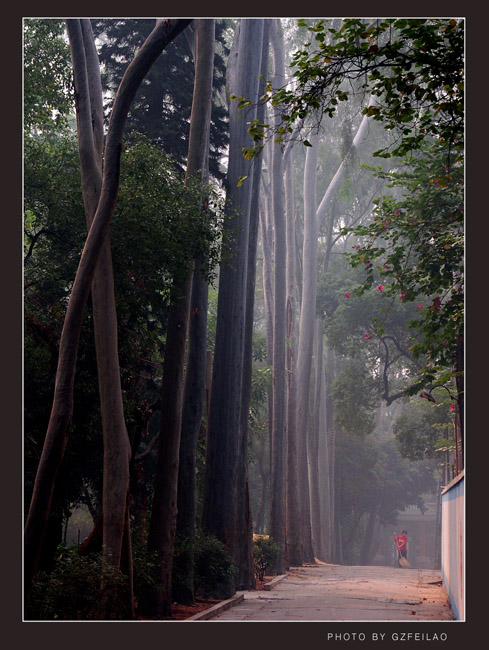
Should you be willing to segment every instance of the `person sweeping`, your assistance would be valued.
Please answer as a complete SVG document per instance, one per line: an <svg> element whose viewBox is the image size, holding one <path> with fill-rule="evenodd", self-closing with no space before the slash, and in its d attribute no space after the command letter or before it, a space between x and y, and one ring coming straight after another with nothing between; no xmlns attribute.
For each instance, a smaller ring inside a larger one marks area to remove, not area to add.
<svg viewBox="0 0 489 650"><path fill-rule="evenodd" d="M396 544L397 548L398 556L398 563L400 567L410 567L409 563L407 559L407 531L402 529L401 535L397 535L394 531L394 540Z"/></svg>

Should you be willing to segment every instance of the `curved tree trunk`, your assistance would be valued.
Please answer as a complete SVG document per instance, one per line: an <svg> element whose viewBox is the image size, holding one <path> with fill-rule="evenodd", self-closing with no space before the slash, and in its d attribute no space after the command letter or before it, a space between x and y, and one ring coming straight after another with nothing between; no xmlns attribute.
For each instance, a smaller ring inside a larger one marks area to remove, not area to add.
<svg viewBox="0 0 489 650"><path fill-rule="evenodd" d="M92 283L92 297L94 328L104 445L103 498L103 561L120 570L125 523L127 516L127 501L129 482L130 445L125 423L122 398L118 352L117 318L114 293L114 281L109 234L107 234L96 266ZM75 91L77 99L77 121L83 196L88 231L90 229L100 196L102 176L103 138L103 101L99 62L89 20L68 20L67 25L72 55ZM130 593L131 613L134 594Z"/></svg>
<svg viewBox="0 0 489 650"><path fill-rule="evenodd" d="M153 63L162 51L187 25L190 20L160 20L127 69L120 84L113 106L107 135L102 186L96 212L86 240L72 289L61 336L52 410L41 457L36 475L33 493L24 532L24 569L25 595L28 599L44 536L47 518L49 514L56 475L65 451L69 426L72 420L74 379L79 340L84 311L87 303L96 264L100 255L114 209L119 185L120 161L123 135L128 111L137 89Z"/></svg>

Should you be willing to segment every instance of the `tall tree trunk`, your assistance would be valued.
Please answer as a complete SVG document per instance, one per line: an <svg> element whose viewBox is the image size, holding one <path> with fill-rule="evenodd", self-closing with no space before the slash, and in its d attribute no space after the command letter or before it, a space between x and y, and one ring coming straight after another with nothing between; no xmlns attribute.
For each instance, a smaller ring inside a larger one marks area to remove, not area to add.
<svg viewBox="0 0 489 650"><path fill-rule="evenodd" d="M177 286L169 313L162 381L160 435L152 511L148 536L148 550L157 554L157 579L160 585L158 592L146 610L158 619L171 617L171 580L174 539L176 528L178 471L184 385L184 364L192 281L192 269L183 283ZM208 177L205 169L210 123L214 53L214 20L198 20L195 29L196 44L195 79L191 116L186 181L198 175L201 179Z"/></svg>
<svg viewBox="0 0 489 650"><path fill-rule="evenodd" d="M338 168L321 200L317 209L317 218L318 224L321 224L331 205L336 197L342 181L348 168L348 163L354 149L358 151L368 138L368 126L372 117L365 115L362 120L353 139L351 146ZM375 104L375 99L372 95L367 106L371 106Z"/></svg>
<svg viewBox="0 0 489 650"><path fill-rule="evenodd" d="M297 412L297 369L296 360L297 326L296 279L296 259L295 206L292 167L292 152L286 162L285 180L286 196L286 256L287 318L287 410L286 414L287 448L286 495L286 539L288 564L299 567L302 563L302 554L299 500L298 441L296 420Z"/></svg>
<svg viewBox="0 0 489 650"><path fill-rule="evenodd" d="M323 340L321 323L319 319L316 319L315 332L315 389L314 412L311 424L309 428L308 444L310 476L311 516L313 546L315 557L324 559L323 541L321 527L321 520L323 515L320 504L320 485L319 470L320 454L319 434L321 427L321 404L323 392Z"/></svg>
<svg viewBox="0 0 489 650"><path fill-rule="evenodd" d="M360 564L366 566L372 563L378 543L377 535L379 519L377 513L374 511L370 511L367 516L367 521L364 538L360 554Z"/></svg>
<svg viewBox="0 0 489 650"><path fill-rule="evenodd" d="M205 531L214 535L224 543L231 557L235 557L237 532L236 525L237 487L243 368L245 317L246 311L246 277L247 273L251 187L248 181L238 187L239 178L249 174L249 164L242 155L242 148L251 144L246 122L256 116L255 108L239 112L235 101L230 103L230 140L224 239L230 250L230 260L220 271L217 321L211 397L207 437L202 524ZM262 49L263 20L245 19L239 22L239 47L233 47L230 56L229 92L246 97L256 104L258 96L258 79ZM221 593L231 595L235 590L234 579L229 578Z"/></svg>
<svg viewBox="0 0 489 650"><path fill-rule="evenodd" d="M334 551L333 517L334 513L333 492L334 488L332 477L334 459L333 454L334 435L333 428L333 405L331 393L331 385L333 369L333 358L331 350L327 348L322 380L323 384L320 412L320 461L319 465L320 473L320 489L322 518L321 525L324 547L325 561L332 562Z"/></svg>
<svg viewBox="0 0 489 650"><path fill-rule="evenodd" d="M274 306L273 349L273 423L271 443L271 493L270 536L279 547L280 554L275 564L276 573L283 573L286 561L285 544L286 518L286 434L285 425L286 403L286 356L285 345L286 323L286 236L284 194L284 172L282 147L278 144L274 144L272 156L272 172L271 176L275 247L274 254ZM285 79L283 35L279 18L272 21L271 40L274 59L274 89L284 86ZM280 121L280 111L278 106L274 115L274 125L278 125Z"/></svg>
<svg viewBox="0 0 489 650"><path fill-rule="evenodd" d="M339 512L337 504L336 452L336 433L334 429L334 404L332 394L332 384L335 378L336 372L336 360L335 355L332 349L328 347L328 359L326 367L326 399L327 435L329 466L330 524L331 546L331 562L341 563L342 559L340 543L340 535L338 534L339 524Z"/></svg>
<svg viewBox="0 0 489 650"><path fill-rule="evenodd" d="M123 76L113 106L107 135L101 193L94 219L87 237L73 285L61 336L52 411L38 468L24 534L24 568L25 596L28 601L33 577L39 557L51 504L54 482L66 448L68 430L72 419L74 379L79 340L84 311L86 306L95 269L109 226L118 193L122 140L128 112L137 89L161 51L190 23L188 19L176 20L160 20L137 53Z"/></svg>
<svg viewBox="0 0 489 650"><path fill-rule="evenodd" d="M126 428L123 409L118 352L117 319L114 292L114 283L109 232L104 241L92 283L92 299L96 353L98 370L104 445L103 500L103 554L105 562L120 569L123 537L126 517L129 476L130 445ZM103 121L103 100L100 67L89 20L68 20L67 24L72 54L75 88L77 99L77 120L82 179L82 191L84 200L87 226L90 229L100 196L102 175Z"/></svg>
<svg viewBox="0 0 489 650"><path fill-rule="evenodd" d="M253 179L250 209L249 239L247 268L245 331L243 370L240 441L238 467L237 516L237 525L238 541L235 557L239 571L236 581L236 589L249 589L255 587L253 556L253 532L249 498L248 469L248 424L252 385L253 332L254 314L254 302L256 278L256 257L258 238L262 156L258 156L253 163ZM258 90L258 98L264 94L268 62L269 39L270 21L265 20L263 30L263 42L261 62L260 80ZM260 103L257 108L257 118L260 123L264 121L264 104Z"/></svg>
<svg viewBox="0 0 489 650"><path fill-rule="evenodd" d="M303 561L314 562L314 554L312 544L309 485L307 457L307 433L309 425L309 401L315 314L316 309L317 275L316 263L318 230L316 216L316 171L318 155L318 135L314 134L311 138L312 147L307 150L304 172L304 226L302 296L300 318L297 369L297 424L299 440L299 488L301 511L303 554Z"/></svg>
<svg viewBox="0 0 489 650"><path fill-rule="evenodd" d="M185 541L180 560L185 578L174 593L174 599L183 604L193 604L195 600L194 549L196 526L197 497L196 490L196 462L198 441L206 397L207 361L207 331L208 285L207 281L201 272L205 264L205 260L197 260L192 286L188 343L188 356L185 377L184 395L178 476L177 501L177 534ZM205 148L206 161L202 173L204 182L208 181L208 163L209 143ZM188 38L194 60L196 62L196 33L192 30L192 38ZM184 30L187 37L190 29ZM205 136L209 138L209 127ZM213 32L212 41L216 37Z"/></svg>
<svg viewBox="0 0 489 650"><path fill-rule="evenodd" d="M103 491L102 507L105 514L103 521L103 558L106 563L120 570L125 523L127 519L127 502L129 483L130 444L125 423L122 398L118 352L117 319L114 292L114 282L109 233L107 234L96 266L92 283L92 297L94 328L104 445ZM103 135L103 100L99 61L89 20L68 20L67 24L72 56L75 91L77 99L76 107L83 196L88 231L91 226L100 196L102 179ZM110 598L110 585L104 583L105 601ZM132 612L133 594L130 592L129 600ZM127 558L126 565L132 566L132 559Z"/></svg>
<svg viewBox="0 0 489 650"><path fill-rule="evenodd" d="M262 273L265 314L267 351L267 365L271 367L273 364L273 284L272 280L273 276L273 235L270 225L270 214L271 210L269 198L267 197L261 202L262 208L260 211L260 230L263 256ZM268 390L268 437L271 444L272 432L273 410L273 390L271 385ZM269 476L271 471L271 461L269 458Z"/></svg>

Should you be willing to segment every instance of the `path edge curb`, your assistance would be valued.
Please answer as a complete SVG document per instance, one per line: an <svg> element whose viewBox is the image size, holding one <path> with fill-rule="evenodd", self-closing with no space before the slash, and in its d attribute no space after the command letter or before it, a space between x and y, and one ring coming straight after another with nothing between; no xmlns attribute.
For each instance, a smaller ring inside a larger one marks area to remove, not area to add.
<svg viewBox="0 0 489 650"><path fill-rule="evenodd" d="M208 620L227 610L236 605L240 603L244 600L244 593L239 593L228 599L190 617L184 620L189 621Z"/></svg>
<svg viewBox="0 0 489 650"><path fill-rule="evenodd" d="M270 591L280 582L287 577L287 574L281 574L272 579L269 583L265 583L263 586L263 590Z"/></svg>

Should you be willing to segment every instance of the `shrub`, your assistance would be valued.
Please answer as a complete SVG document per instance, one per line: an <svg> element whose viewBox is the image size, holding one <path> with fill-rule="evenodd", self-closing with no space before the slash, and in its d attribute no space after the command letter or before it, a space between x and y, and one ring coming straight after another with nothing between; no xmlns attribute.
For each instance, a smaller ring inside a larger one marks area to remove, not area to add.
<svg viewBox="0 0 489 650"><path fill-rule="evenodd" d="M279 547L271 538L263 536L256 536L253 543L253 548L254 568L256 579L263 580L267 570L279 556Z"/></svg>
<svg viewBox="0 0 489 650"><path fill-rule="evenodd" d="M34 581L26 618L34 620L119 620L128 618L128 602L127 577L113 567L102 566L101 553L94 553L86 557L80 557L77 553L77 547L61 550L52 573L38 572ZM101 584L102 580L111 587L111 596L103 607Z"/></svg>
<svg viewBox="0 0 489 650"><path fill-rule="evenodd" d="M226 549L225 545L212 535L207 535L200 532L196 535L195 544L195 580L196 594L200 596L220 599L230 597L234 592L234 579L237 574L237 569L233 563Z"/></svg>

